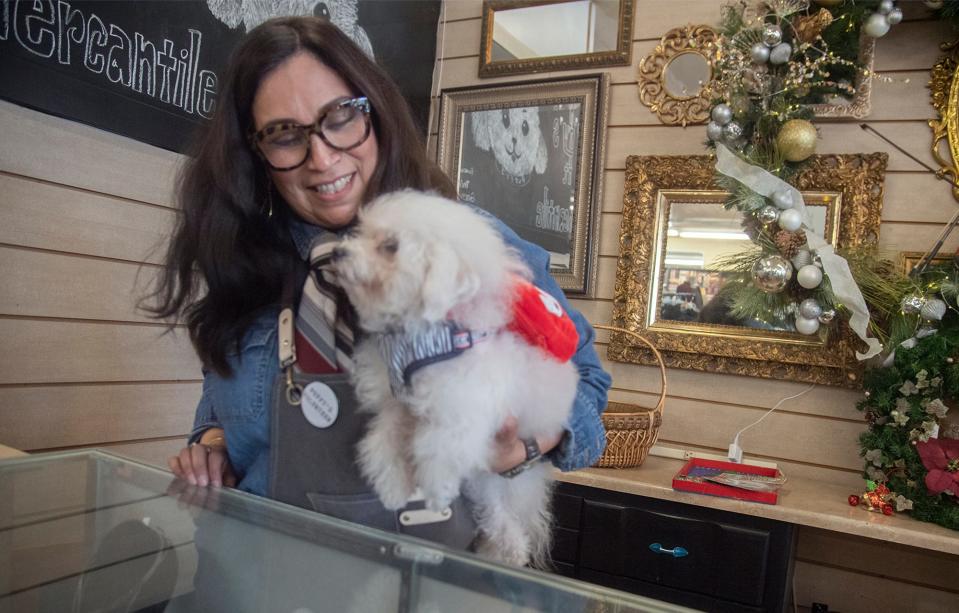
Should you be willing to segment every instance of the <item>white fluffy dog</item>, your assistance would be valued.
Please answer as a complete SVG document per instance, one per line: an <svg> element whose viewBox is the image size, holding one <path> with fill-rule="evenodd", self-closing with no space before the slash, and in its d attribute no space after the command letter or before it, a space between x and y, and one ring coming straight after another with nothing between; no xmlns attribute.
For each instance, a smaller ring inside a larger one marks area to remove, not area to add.
<svg viewBox="0 0 959 613"><path fill-rule="evenodd" d="M469 207L437 196L408 190L382 196L361 211L359 224L338 247L333 270L359 315L360 325L369 334L354 352L354 382L361 407L375 414L359 447L360 468L388 509L403 508L418 486L431 510L442 510L462 491L473 503L480 534L478 553L514 565L545 563L550 532L550 466L544 461L510 480L490 471L495 435L510 415L517 417L519 437L559 434L567 418L576 392L579 374L570 361L560 362L505 328L509 325L517 278L528 279L531 274L516 252L506 245L489 219ZM389 338L419 338L451 321L470 331L476 343L453 358L424 365L404 381L389 364Z"/></svg>

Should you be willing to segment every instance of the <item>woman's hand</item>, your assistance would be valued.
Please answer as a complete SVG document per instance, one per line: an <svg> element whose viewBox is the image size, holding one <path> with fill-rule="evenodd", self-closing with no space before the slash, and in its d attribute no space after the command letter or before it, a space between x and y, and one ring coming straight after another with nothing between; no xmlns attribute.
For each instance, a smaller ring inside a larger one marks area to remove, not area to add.
<svg viewBox="0 0 959 613"><path fill-rule="evenodd" d="M518 465L526 460L526 453L525 446L518 436L518 423L515 417L509 415L495 438L490 470L499 473L506 471ZM543 456L557 446L562 438L563 433L560 431L554 435L548 436L537 436L536 440Z"/></svg>
<svg viewBox="0 0 959 613"><path fill-rule="evenodd" d="M206 486L211 485L218 487L222 485L232 487L236 485L237 480L227 454L223 430L216 428L211 428L201 437L200 441L182 449L178 455L168 458L168 465L175 476L186 480L192 485Z"/></svg>

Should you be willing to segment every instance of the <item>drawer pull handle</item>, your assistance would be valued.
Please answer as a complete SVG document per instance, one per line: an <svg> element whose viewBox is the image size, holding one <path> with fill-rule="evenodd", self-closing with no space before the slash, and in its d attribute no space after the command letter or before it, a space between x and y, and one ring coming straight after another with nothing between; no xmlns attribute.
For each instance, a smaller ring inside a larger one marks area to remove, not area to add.
<svg viewBox="0 0 959 613"><path fill-rule="evenodd" d="M663 548L660 543L652 543L649 547L654 553L670 554L674 557L679 558L684 557L689 555L689 553L685 548L677 546L672 549Z"/></svg>

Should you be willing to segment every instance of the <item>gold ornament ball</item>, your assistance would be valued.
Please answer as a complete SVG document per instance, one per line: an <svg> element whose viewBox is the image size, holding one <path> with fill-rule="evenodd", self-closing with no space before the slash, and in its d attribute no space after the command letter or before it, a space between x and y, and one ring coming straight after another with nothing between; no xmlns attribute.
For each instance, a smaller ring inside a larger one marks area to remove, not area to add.
<svg viewBox="0 0 959 613"><path fill-rule="evenodd" d="M777 148L786 160L793 162L799 162L805 160L815 152L817 136L816 127L811 122L801 119L792 119L783 124L777 136L776 141Z"/></svg>

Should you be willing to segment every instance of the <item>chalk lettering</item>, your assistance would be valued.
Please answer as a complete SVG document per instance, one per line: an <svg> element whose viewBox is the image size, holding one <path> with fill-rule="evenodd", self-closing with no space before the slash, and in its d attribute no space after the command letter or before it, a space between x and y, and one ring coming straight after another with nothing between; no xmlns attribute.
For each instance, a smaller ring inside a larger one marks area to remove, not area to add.
<svg viewBox="0 0 959 613"><path fill-rule="evenodd" d="M72 44L82 45L86 34L86 24L83 13L79 10L71 8L70 4L61 0L58 4L58 18L57 39L58 59L60 64L69 65L71 61L71 50Z"/></svg>
<svg viewBox="0 0 959 613"><path fill-rule="evenodd" d="M160 100L167 103L171 103L171 96L173 86L171 82L171 73L175 71L176 67L176 60L173 56L173 42L164 38L163 45L163 50L157 54L157 63L160 68L160 85L159 96Z"/></svg>
<svg viewBox="0 0 959 613"><path fill-rule="evenodd" d="M145 93L153 98L155 94L157 52L155 46L144 38L138 31L134 36L134 59L132 65L131 87L137 92ZM144 88L144 79L146 79L146 87Z"/></svg>
<svg viewBox="0 0 959 613"><path fill-rule="evenodd" d="M217 84L217 78L216 74L208 70L204 70L199 73L197 81L199 83L196 110L203 117L208 119L212 118L213 112L215 107Z"/></svg>
<svg viewBox="0 0 959 613"><path fill-rule="evenodd" d="M56 15L52 1L36 0L32 2L14 2L14 35L23 48L39 56L47 58L51 57L55 51L56 41L56 34L54 30L43 26L46 25L55 25Z"/></svg>
<svg viewBox="0 0 959 613"><path fill-rule="evenodd" d="M84 66L88 69L95 73L103 73L105 66L105 59L102 53L99 52L93 53L94 46L98 46L102 48L106 48L107 30L101 19L94 14L91 14L87 21L87 36L84 57Z"/></svg>
<svg viewBox="0 0 959 613"><path fill-rule="evenodd" d="M111 24L109 38L115 41L112 45L109 52L106 73L107 78L112 82L116 83L120 83L125 86L131 85L132 47L131 42L126 33L114 24Z"/></svg>

